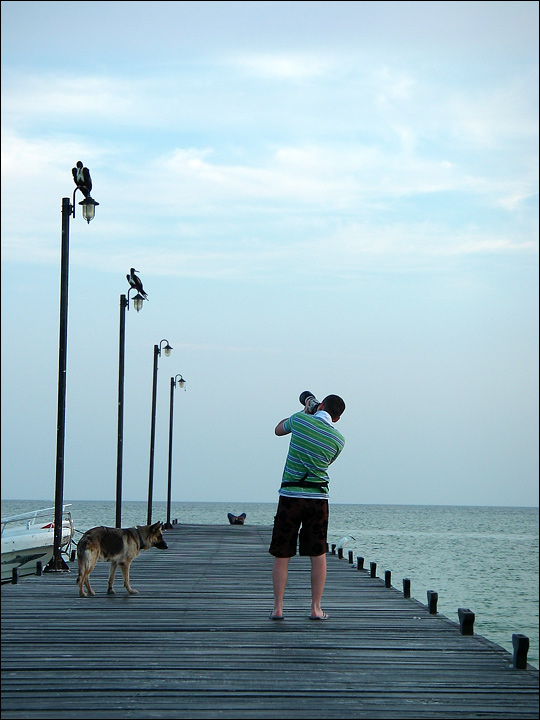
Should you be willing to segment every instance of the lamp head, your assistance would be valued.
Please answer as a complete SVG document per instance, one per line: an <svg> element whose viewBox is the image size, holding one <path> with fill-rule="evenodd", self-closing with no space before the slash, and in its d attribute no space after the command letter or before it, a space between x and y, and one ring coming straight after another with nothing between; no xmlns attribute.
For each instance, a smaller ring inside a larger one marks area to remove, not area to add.
<svg viewBox="0 0 540 720"><path fill-rule="evenodd" d="M134 296L133 300L134 306L137 312L139 312L142 308L144 300L142 296L138 293Z"/></svg>
<svg viewBox="0 0 540 720"><path fill-rule="evenodd" d="M95 214L95 207L100 204L89 196L79 203L79 205L82 206L82 214L84 219L89 223L94 218Z"/></svg>

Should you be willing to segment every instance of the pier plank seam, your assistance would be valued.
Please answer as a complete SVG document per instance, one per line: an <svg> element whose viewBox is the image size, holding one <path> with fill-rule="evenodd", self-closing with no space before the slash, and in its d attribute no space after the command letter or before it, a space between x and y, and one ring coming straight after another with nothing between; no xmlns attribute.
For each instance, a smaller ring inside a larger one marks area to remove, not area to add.
<svg viewBox="0 0 540 720"><path fill-rule="evenodd" d="M108 564L99 562L92 576L96 598L78 598L74 572L25 578L17 585L2 586L2 718L73 717L273 718L277 716L305 718L538 718L538 670L515 670L510 653L481 636L461 636L459 624L443 616L429 614L427 606L370 576L370 571L353 571L338 557L329 556L324 604L332 618L324 623L309 622L309 558L291 559L283 623L270 622L272 557L267 553L271 528L259 526L198 526L181 524L166 532L169 551L152 550L136 559L131 570L132 583L142 594L129 597L119 583L115 597L105 595Z"/></svg>

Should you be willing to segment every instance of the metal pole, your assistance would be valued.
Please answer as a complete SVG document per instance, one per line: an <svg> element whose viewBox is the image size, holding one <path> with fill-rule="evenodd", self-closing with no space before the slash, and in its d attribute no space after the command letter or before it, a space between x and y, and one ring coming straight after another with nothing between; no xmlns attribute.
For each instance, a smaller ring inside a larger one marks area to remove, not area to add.
<svg viewBox="0 0 540 720"><path fill-rule="evenodd" d="M116 527L121 528L122 479L123 457L123 432L124 388L124 369L125 347L125 311L127 304L127 300L125 295L120 295L119 344L119 359L118 392L118 424L117 447L117 463L116 486Z"/></svg>
<svg viewBox="0 0 540 720"><path fill-rule="evenodd" d="M152 403L151 428L150 453L149 468L148 502L147 511L147 524L151 524L152 510L153 478L154 466L154 449L155 435L156 413L157 381L158 358L159 352L159 346L154 344L153 378Z"/></svg>
<svg viewBox="0 0 540 720"><path fill-rule="evenodd" d="M61 268L60 303L59 357L58 380L56 472L55 489L55 511L53 556L47 567L49 571L70 570L61 555L63 497L64 465L65 435L65 416L67 352L68 292L69 256L69 221L73 209L68 198L62 198Z"/></svg>
<svg viewBox="0 0 540 720"><path fill-rule="evenodd" d="M170 407L169 430L169 444L168 467L168 482L167 505L167 519L165 528L169 529L173 528L170 520L171 508L172 460L173 421L173 407L174 397L175 379L171 376L170 397Z"/></svg>

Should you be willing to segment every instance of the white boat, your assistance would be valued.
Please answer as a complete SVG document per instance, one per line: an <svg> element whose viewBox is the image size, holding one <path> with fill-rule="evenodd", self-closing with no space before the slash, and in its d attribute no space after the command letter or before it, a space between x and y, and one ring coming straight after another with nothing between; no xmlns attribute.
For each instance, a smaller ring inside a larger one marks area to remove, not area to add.
<svg viewBox="0 0 540 720"><path fill-rule="evenodd" d="M43 571L54 555L54 530L55 508L53 507L7 517L1 519L1 582L11 581L13 568L18 568L20 576L36 573L37 568L36 563L41 562ZM74 528L70 512L64 509L70 505L66 503L63 507L62 518L62 532L61 547L64 553L71 542L74 532Z"/></svg>

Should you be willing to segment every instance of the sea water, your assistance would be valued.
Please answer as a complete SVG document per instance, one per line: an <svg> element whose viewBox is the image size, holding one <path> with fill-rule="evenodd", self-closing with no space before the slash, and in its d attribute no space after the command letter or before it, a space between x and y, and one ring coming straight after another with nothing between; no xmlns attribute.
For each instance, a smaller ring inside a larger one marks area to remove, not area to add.
<svg viewBox="0 0 540 720"><path fill-rule="evenodd" d="M438 592L438 612L458 623L457 608L467 608L475 613L474 633L488 638L512 653L512 633L525 634L530 640L528 662L535 667L539 667L539 557L538 508L501 507L373 505L330 504L329 546L346 536L351 536L344 548L344 558L352 549L354 561L359 556L364 557L364 567L369 568L371 562L377 563L377 576L382 577L390 569L393 586L401 590L403 577L411 580L411 596L427 605L427 590ZM272 525L278 497L275 503L171 503L170 519L189 524L228 524L227 513L246 513L246 525ZM75 541L88 528L98 525L115 526L116 502L72 501L71 511L76 530ZM144 525L147 520L147 503L126 501L122 505L122 526ZM42 501L2 501L1 510L2 517L54 505L54 500ZM166 502L154 502L152 509L152 520L167 520ZM269 597L271 593L271 581L269 577Z"/></svg>

